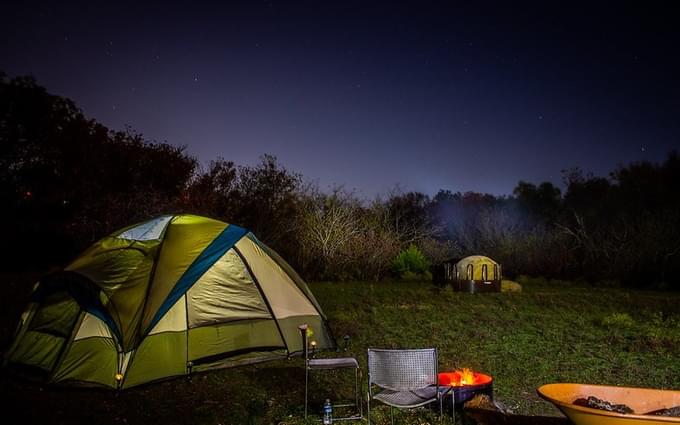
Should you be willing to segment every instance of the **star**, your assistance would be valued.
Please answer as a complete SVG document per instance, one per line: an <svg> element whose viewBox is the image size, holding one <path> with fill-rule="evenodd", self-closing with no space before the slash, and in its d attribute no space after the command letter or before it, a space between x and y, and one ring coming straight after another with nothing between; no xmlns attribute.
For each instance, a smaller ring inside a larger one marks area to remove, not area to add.
<svg viewBox="0 0 680 425"><path fill-rule="evenodd" d="M646 149L643 145L641 148L641 152L645 152L646 150Z"/></svg>

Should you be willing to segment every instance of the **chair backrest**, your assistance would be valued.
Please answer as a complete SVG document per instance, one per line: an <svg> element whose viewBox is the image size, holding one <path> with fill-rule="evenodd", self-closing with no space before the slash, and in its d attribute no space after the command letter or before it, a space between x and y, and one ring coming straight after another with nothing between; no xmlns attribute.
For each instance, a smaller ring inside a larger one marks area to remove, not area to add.
<svg viewBox="0 0 680 425"><path fill-rule="evenodd" d="M380 387L396 391L414 390L437 384L437 353L436 348L423 349L392 350L380 349L368 349L368 371L369 387L374 384Z"/></svg>

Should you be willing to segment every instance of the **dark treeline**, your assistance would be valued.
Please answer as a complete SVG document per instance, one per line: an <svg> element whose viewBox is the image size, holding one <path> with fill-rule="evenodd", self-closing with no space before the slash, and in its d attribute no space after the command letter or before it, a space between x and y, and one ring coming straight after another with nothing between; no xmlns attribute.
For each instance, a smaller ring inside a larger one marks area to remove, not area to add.
<svg viewBox="0 0 680 425"><path fill-rule="evenodd" d="M247 227L291 262L307 279L379 279L390 275L391 261L400 251L415 244L432 263L473 253L488 255L502 262L506 276L525 274L645 287L680 288L680 191L680 157L673 151L662 164L639 162L619 167L607 178L586 175L576 169L565 172L565 193L548 181L537 185L520 181L511 196L498 197L482 193L441 191L431 198L419 192L397 192L367 202L340 187L325 192L303 180L303 176L285 169L271 156L265 155L257 166L240 166L219 157L204 168L182 148L147 140L132 131L112 131L84 115L72 101L48 93L30 77L9 78L0 73L0 191L5 239L5 268L38 268L62 266L95 240L120 228L160 214L183 212L201 214Z"/></svg>

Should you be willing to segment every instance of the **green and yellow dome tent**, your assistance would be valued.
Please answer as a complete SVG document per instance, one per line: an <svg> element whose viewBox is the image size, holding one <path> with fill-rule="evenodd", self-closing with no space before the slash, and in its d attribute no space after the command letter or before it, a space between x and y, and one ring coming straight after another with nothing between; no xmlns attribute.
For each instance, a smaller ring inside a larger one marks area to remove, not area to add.
<svg viewBox="0 0 680 425"><path fill-rule="evenodd" d="M50 383L80 383L122 389L162 379L216 368L234 366L290 356L302 352L302 340L297 327L305 322L313 329L318 348L332 348L334 343L321 308L305 283L285 261L248 231L238 226L195 215L167 215L118 231L94 244L60 273L49 276L37 283L28 306L23 314L14 340L5 357L5 364L26 366L40 371Z"/></svg>

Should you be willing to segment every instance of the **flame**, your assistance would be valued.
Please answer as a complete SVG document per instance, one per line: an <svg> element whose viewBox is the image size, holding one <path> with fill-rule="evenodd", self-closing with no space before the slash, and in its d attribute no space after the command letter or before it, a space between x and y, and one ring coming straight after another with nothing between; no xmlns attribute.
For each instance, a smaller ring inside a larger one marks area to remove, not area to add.
<svg viewBox="0 0 680 425"><path fill-rule="evenodd" d="M471 369L467 368L462 368L464 369L455 371L459 374L460 378L460 385L471 385L475 383L475 378L474 373Z"/></svg>

